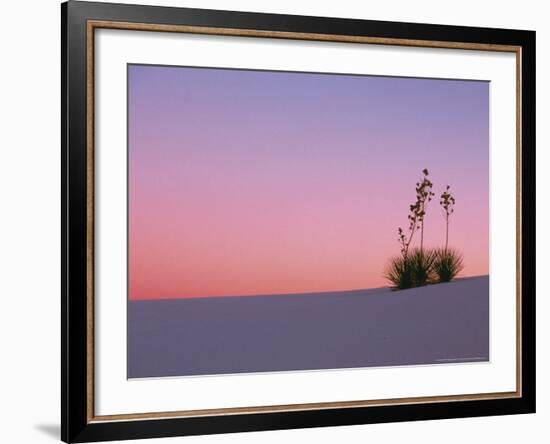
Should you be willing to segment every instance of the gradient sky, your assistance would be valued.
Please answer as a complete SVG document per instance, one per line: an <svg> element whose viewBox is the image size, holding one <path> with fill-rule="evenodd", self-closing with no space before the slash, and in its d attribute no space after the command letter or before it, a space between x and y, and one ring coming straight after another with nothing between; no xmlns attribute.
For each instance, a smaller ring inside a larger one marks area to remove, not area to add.
<svg viewBox="0 0 550 444"><path fill-rule="evenodd" d="M424 167L429 169L437 197L449 183L458 201L451 223L449 244L464 252L465 275L489 274L489 82L467 81L130 65L128 69L129 131L129 299L144 299L291 293L343 290L386 286L382 273L390 256L399 254L396 231L398 226L407 227L408 206L416 200L414 187ZM444 245L445 220L436 198L430 205L425 224L425 245Z"/></svg>

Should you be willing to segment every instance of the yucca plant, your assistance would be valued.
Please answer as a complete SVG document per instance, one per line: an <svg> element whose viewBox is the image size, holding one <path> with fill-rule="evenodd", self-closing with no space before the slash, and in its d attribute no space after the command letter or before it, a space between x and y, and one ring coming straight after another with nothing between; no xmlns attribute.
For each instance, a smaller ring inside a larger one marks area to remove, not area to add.
<svg viewBox="0 0 550 444"><path fill-rule="evenodd" d="M409 253L408 261L410 262L412 270L412 279L415 287L427 285L432 282L433 272L433 268L436 257L435 252L429 249L416 249Z"/></svg>
<svg viewBox="0 0 550 444"><path fill-rule="evenodd" d="M401 290L413 287L413 272L411 263L408 259L408 256L398 256L390 259L384 275L387 280L391 283L393 288Z"/></svg>
<svg viewBox="0 0 550 444"><path fill-rule="evenodd" d="M426 168L422 170L422 177L416 184L416 202L410 205L408 219L409 223L408 232L398 227L398 240L401 250L401 257L392 257L384 273L385 278L390 281L395 289L403 289L417 287L440 282L448 282L455 278L463 269L463 257L457 250L448 248L449 238L449 228L451 216L454 212L455 198L447 184L445 191L441 194L439 202L443 210L445 221L445 247L438 249L424 249L424 225L427 207L434 195L433 184L429 179L429 172ZM420 233L419 248L411 249L411 243L416 232Z"/></svg>
<svg viewBox="0 0 550 444"><path fill-rule="evenodd" d="M445 247L447 248L435 250L434 254L433 271L438 283L449 282L457 276L463 270L463 257L457 250Z"/></svg>
<svg viewBox="0 0 550 444"><path fill-rule="evenodd" d="M395 289L404 289L425 286L433 281L433 267L436 256L433 250L421 250L417 248L411 251L406 255L395 257L391 259L385 273L386 279L392 283Z"/></svg>

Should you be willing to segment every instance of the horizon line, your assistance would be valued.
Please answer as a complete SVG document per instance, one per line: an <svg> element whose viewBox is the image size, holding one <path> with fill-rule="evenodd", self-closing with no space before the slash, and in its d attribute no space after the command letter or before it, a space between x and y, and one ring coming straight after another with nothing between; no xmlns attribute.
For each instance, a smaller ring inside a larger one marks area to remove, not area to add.
<svg viewBox="0 0 550 444"><path fill-rule="evenodd" d="M212 299L216 298L220 299L233 298L266 297L279 296L286 297L297 296L320 295L332 293L348 293L372 292L379 290L391 290L395 287L387 286L380 287L361 288L345 290L313 291L294 293L260 293L236 295L224 295L202 296L182 296L150 298L143 298L133 299L127 296L127 302L140 302L163 301L168 301L186 299ZM450 283L461 280L485 277L489 277L489 272L488 274L465 276L458 277L449 282L443 282L446 283ZM429 284L425 287L428 287L435 284ZM416 289L421 287L412 287Z"/></svg>

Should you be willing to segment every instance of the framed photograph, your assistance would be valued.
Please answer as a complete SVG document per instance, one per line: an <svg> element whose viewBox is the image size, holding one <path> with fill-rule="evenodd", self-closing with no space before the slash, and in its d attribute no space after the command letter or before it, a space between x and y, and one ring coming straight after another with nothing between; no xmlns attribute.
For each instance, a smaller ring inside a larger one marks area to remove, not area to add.
<svg viewBox="0 0 550 444"><path fill-rule="evenodd" d="M535 31L526 31L68 1L62 5L62 440L81 442L535 412Z"/></svg>

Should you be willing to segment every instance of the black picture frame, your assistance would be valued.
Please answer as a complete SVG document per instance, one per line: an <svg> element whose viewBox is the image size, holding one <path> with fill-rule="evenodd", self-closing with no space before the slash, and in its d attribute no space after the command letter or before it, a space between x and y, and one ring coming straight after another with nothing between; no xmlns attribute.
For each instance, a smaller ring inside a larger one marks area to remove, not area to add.
<svg viewBox="0 0 550 444"><path fill-rule="evenodd" d="M535 102L535 32L514 30L285 15L69 1L61 5L62 102L62 151L61 166L62 214L61 337L62 341L61 410L61 439L66 442L83 442L299 428L528 413L535 412ZM178 25L273 32L415 40L437 42L457 42L488 45L510 45L521 48L521 104L521 206L521 304L520 317L521 395L509 398L457 400L286 411L238 413L229 415L220 415L99 421L90 416L89 376L92 371L88 357L90 336L94 333L87 296L89 289L89 194L87 146L89 142L87 96L87 79L90 74L87 63L87 37L89 20L168 25Z"/></svg>

